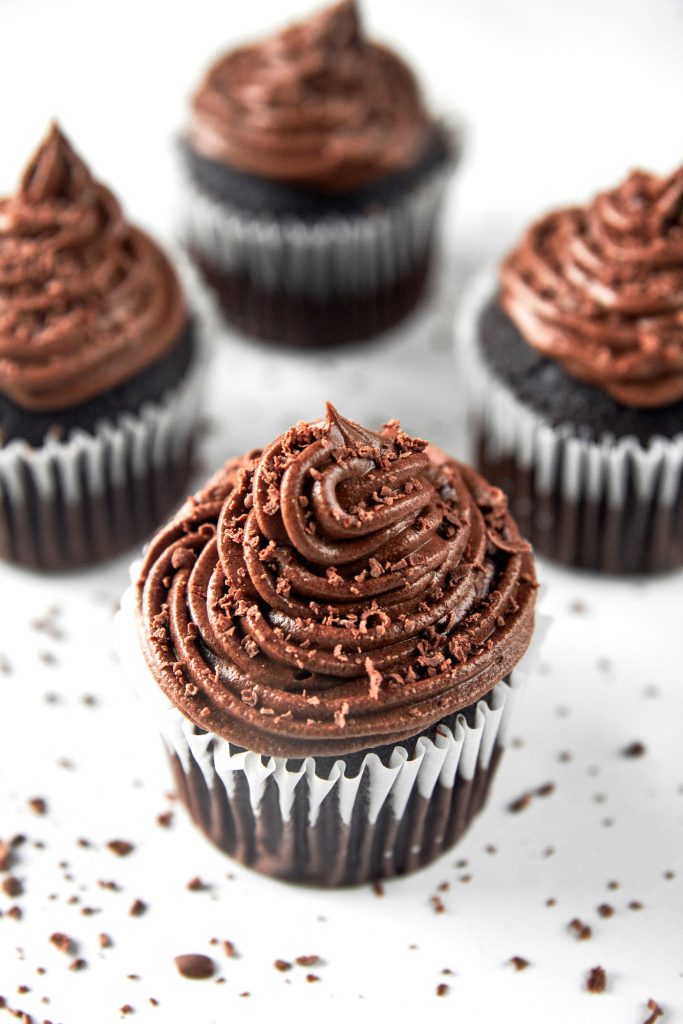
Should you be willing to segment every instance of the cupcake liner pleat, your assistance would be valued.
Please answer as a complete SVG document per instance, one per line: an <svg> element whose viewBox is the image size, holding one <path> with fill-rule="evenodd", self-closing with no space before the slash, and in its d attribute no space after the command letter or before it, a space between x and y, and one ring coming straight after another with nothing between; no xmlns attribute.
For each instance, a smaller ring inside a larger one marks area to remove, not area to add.
<svg viewBox="0 0 683 1024"><path fill-rule="evenodd" d="M269 219L248 214L236 207L215 201L194 186L189 180L185 182L181 221L183 236L188 249L217 275L235 277L259 291L305 297L320 303L334 296L353 297L384 290L406 277L428 260L437 215L451 170L451 164L447 162L406 194L402 200L382 210L345 217L337 215L311 223L295 218Z"/></svg>
<svg viewBox="0 0 683 1024"><path fill-rule="evenodd" d="M430 736L419 736L410 752L399 742L379 755L371 750L353 770L340 755L330 767L330 759L268 757L235 747L230 742L198 728L167 700L152 677L140 648L135 619L135 591L132 586L125 594L116 621L116 647L129 682L146 707L168 751L179 796L197 825L215 845L247 866L284 879L327 885L347 885L406 873L428 864L457 841L484 805L501 756L516 703L548 623L541 619L533 647L507 680L502 681L466 715L460 713L451 725L440 724ZM133 580L139 572L139 562L132 569Z"/></svg>
<svg viewBox="0 0 683 1024"><path fill-rule="evenodd" d="M473 287L459 314L456 330L456 344L466 390L472 456L483 474L509 494L510 506L522 533L540 553L566 564L613 573L659 572L683 565L683 432L670 439L655 435L646 445L633 436L618 438L606 434L594 439L584 437L571 425L553 426L521 401L492 373L482 356L478 340L478 314L495 288L495 278L487 272Z"/></svg>
<svg viewBox="0 0 683 1024"><path fill-rule="evenodd" d="M92 433L76 429L63 438L48 436L39 448L17 439L0 448L0 557L36 569L53 570L66 569L108 558L140 542L166 516L181 496L187 483L206 361L207 342L198 330L198 352L185 379L159 402L145 404L135 415L127 412L114 421L102 420Z"/></svg>

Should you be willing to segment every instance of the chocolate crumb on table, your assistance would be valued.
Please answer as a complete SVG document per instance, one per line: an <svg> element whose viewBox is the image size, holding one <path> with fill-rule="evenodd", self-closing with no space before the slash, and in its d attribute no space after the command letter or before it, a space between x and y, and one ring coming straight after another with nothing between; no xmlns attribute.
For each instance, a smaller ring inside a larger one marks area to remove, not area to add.
<svg viewBox="0 0 683 1024"><path fill-rule="evenodd" d="M635 741L626 746L621 751L622 756L626 758L637 758L645 755L646 751L645 745L640 741Z"/></svg>
<svg viewBox="0 0 683 1024"><path fill-rule="evenodd" d="M447 984L442 982L437 985L436 990L436 995L439 997L443 997L447 995L450 989Z"/></svg>
<svg viewBox="0 0 683 1024"><path fill-rule="evenodd" d="M385 892L384 886L382 884L379 880L375 880L372 884L372 888L375 895L379 897L384 896Z"/></svg>
<svg viewBox="0 0 683 1024"><path fill-rule="evenodd" d="M530 791L526 791L508 804L508 811L512 813L518 813L526 809L531 804L533 797L533 793Z"/></svg>
<svg viewBox="0 0 683 1024"><path fill-rule="evenodd" d="M285 972L292 969L292 963L283 959L276 959L273 964L276 969L281 972Z"/></svg>
<svg viewBox="0 0 683 1024"><path fill-rule="evenodd" d="M647 1008L650 1012L649 1016L646 1019L642 1024L654 1024L658 1019L664 1015L664 1011L654 999L650 998L647 1002Z"/></svg>
<svg viewBox="0 0 683 1024"><path fill-rule="evenodd" d="M310 983L318 982L321 980L319 976L315 974L311 973L310 973L306 975L306 981Z"/></svg>
<svg viewBox="0 0 683 1024"><path fill-rule="evenodd" d="M211 888L210 884L206 883L198 876L196 876L189 881L186 886L187 890L192 892L207 891Z"/></svg>
<svg viewBox="0 0 683 1024"><path fill-rule="evenodd" d="M13 857L12 848L10 844L4 841L0 840L0 872L2 872L10 870L13 864Z"/></svg>
<svg viewBox="0 0 683 1024"><path fill-rule="evenodd" d="M74 954L76 948L76 944L72 938L66 934L61 932L55 932L50 937L50 943L61 952Z"/></svg>
<svg viewBox="0 0 683 1024"><path fill-rule="evenodd" d="M519 956L512 956L509 961L514 967L517 972L524 970L530 966L530 962L526 958Z"/></svg>
<svg viewBox="0 0 683 1024"><path fill-rule="evenodd" d="M140 899L135 899L129 910L129 916L135 917L139 917L145 914L148 908L146 903Z"/></svg>
<svg viewBox="0 0 683 1024"><path fill-rule="evenodd" d="M568 925L568 930L573 933L577 940L582 941L590 939L592 935L592 929L578 918L573 918Z"/></svg>
<svg viewBox="0 0 683 1024"><path fill-rule="evenodd" d="M213 976L215 968L211 958L203 954L185 954L174 957L174 961L179 972L183 977L194 980L200 980L207 979Z"/></svg>
<svg viewBox="0 0 683 1024"><path fill-rule="evenodd" d="M224 940L222 944L222 948L225 955L229 958L236 958L238 955L236 948L233 942L229 940Z"/></svg>
<svg viewBox="0 0 683 1024"><path fill-rule="evenodd" d="M607 982L607 977L604 968L599 966L590 969L586 982L586 988L588 992L595 994L600 994L606 992Z"/></svg>
<svg viewBox="0 0 683 1024"><path fill-rule="evenodd" d="M110 935L103 932L99 934L98 939L99 945L101 949L111 948L113 944L113 941Z"/></svg>
<svg viewBox="0 0 683 1024"><path fill-rule="evenodd" d="M107 847L110 851L118 856L123 857L128 855L135 849L132 843L126 840L118 839L108 841Z"/></svg>
<svg viewBox="0 0 683 1024"><path fill-rule="evenodd" d="M9 897L14 898L22 895L24 891L22 881L15 876L11 875L3 879L1 886L3 893Z"/></svg>
<svg viewBox="0 0 683 1024"><path fill-rule="evenodd" d="M613 907L607 903L601 903L597 908L597 912L601 917L606 918L613 916L615 912Z"/></svg>
<svg viewBox="0 0 683 1024"><path fill-rule="evenodd" d="M320 957L317 955L304 955L296 957L295 963L300 966L312 967L320 963Z"/></svg>
<svg viewBox="0 0 683 1024"><path fill-rule="evenodd" d="M173 822L173 811L167 811L157 815L156 821L159 826L165 828L170 828Z"/></svg>
<svg viewBox="0 0 683 1024"><path fill-rule="evenodd" d="M27 803L30 809L38 816L44 816L47 812L47 801L42 797L28 798Z"/></svg>

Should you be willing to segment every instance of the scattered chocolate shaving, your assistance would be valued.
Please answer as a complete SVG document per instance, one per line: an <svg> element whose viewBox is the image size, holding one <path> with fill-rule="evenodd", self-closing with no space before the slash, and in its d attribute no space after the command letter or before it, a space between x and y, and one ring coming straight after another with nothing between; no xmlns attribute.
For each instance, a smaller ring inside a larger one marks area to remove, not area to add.
<svg viewBox="0 0 683 1024"><path fill-rule="evenodd" d="M6 911L6 915L16 921L22 920L23 913L20 907L15 904Z"/></svg>
<svg viewBox="0 0 683 1024"><path fill-rule="evenodd" d="M533 796L532 792L527 791L508 804L508 810L512 813L518 813L526 809L531 804Z"/></svg>
<svg viewBox="0 0 683 1024"><path fill-rule="evenodd" d="M573 918L568 924L568 928L580 942L590 939L592 935L592 931L590 927L577 918Z"/></svg>
<svg viewBox="0 0 683 1024"><path fill-rule="evenodd" d="M115 881L109 880L98 879L96 883L99 888L109 891L113 891L117 892L120 891L120 886Z"/></svg>
<svg viewBox="0 0 683 1024"><path fill-rule="evenodd" d="M107 847L110 851L120 857L124 857L130 854L134 849L133 844L126 840L116 839L108 842Z"/></svg>
<svg viewBox="0 0 683 1024"><path fill-rule="evenodd" d="M27 803L30 809L37 815L42 816L47 813L47 801L42 797L34 797L27 800Z"/></svg>
<svg viewBox="0 0 683 1024"><path fill-rule="evenodd" d="M540 797L545 797L553 794L555 790L555 783L551 782L547 782L540 786L535 790L535 794Z"/></svg>
<svg viewBox="0 0 683 1024"><path fill-rule="evenodd" d="M86 959L81 958L75 958L71 963L68 968L72 971L79 971L84 969L88 967Z"/></svg>
<svg viewBox="0 0 683 1024"><path fill-rule="evenodd" d="M633 900L628 903L628 908L633 911L639 911L643 909L643 905L641 901Z"/></svg>
<svg viewBox="0 0 683 1024"><path fill-rule="evenodd" d="M164 828L168 828L172 825L173 819L173 812L167 811L162 813L157 816L156 821L159 826Z"/></svg>
<svg viewBox="0 0 683 1024"><path fill-rule="evenodd" d="M273 965L277 970L281 972L285 972L291 970L293 965L289 962L285 960L281 959L276 959Z"/></svg>
<svg viewBox="0 0 683 1024"><path fill-rule="evenodd" d="M1 886L3 893L9 897L14 898L23 895L23 885L20 879L11 875L2 880Z"/></svg>
<svg viewBox="0 0 683 1024"><path fill-rule="evenodd" d="M99 934L98 939L99 945L101 949L109 948L114 944L109 934L103 932Z"/></svg>
<svg viewBox="0 0 683 1024"><path fill-rule="evenodd" d="M143 916L146 912L148 908L146 903L139 899L135 899L129 910L129 916L138 917Z"/></svg>
<svg viewBox="0 0 683 1024"><path fill-rule="evenodd" d="M613 916L614 912L614 908L609 904L605 903L601 903L597 908L597 912L601 917L606 918Z"/></svg>
<svg viewBox="0 0 683 1024"><path fill-rule="evenodd" d="M306 975L306 981L310 983L313 983L318 982L321 980L319 976L312 973L310 973Z"/></svg>
<svg viewBox="0 0 683 1024"><path fill-rule="evenodd" d="M56 932L50 936L50 943L57 948L60 952L67 953L75 953L75 944L72 938L64 933Z"/></svg>
<svg viewBox="0 0 683 1024"><path fill-rule="evenodd" d="M210 890L211 886L203 881L200 877L196 876L189 881L186 886L187 890L194 892Z"/></svg>
<svg viewBox="0 0 683 1024"><path fill-rule="evenodd" d="M605 970L600 966L596 966L590 970L586 982L586 990L595 994L600 994L605 992L607 985L607 978Z"/></svg>
<svg viewBox="0 0 683 1024"><path fill-rule="evenodd" d="M442 900L438 895L431 896L431 903L433 907L435 913L439 914L445 912L446 908Z"/></svg>
<svg viewBox="0 0 683 1024"><path fill-rule="evenodd" d="M650 998L647 1002L647 1008L650 1012L650 1014L642 1024L654 1024L658 1019L664 1015L664 1011L655 1000Z"/></svg>
<svg viewBox="0 0 683 1024"><path fill-rule="evenodd" d="M185 954L174 957L174 961L179 972L183 977L194 980L202 980L212 977L214 973L214 963L208 956L201 954Z"/></svg>
<svg viewBox="0 0 683 1024"><path fill-rule="evenodd" d="M524 970L530 966L530 962L526 958L518 956L513 956L510 958L510 962L518 972Z"/></svg>
<svg viewBox="0 0 683 1024"><path fill-rule="evenodd" d="M301 956L297 956L295 961L297 965L302 966L309 967L314 966L320 962L320 957L317 955L305 955Z"/></svg>
<svg viewBox="0 0 683 1024"><path fill-rule="evenodd" d="M125 1004L120 1007L120 1013L125 1016L132 1014L135 1012L133 1007L129 1004Z"/></svg>
<svg viewBox="0 0 683 1024"><path fill-rule="evenodd" d="M646 746L640 741L634 741L621 750L621 756L628 758L637 758L643 756L646 752Z"/></svg>
<svg viewBox="0 0 683 1024"><path fill-rule="evenodd" d="M375 880L372 884L372 890L376 896L381 897L385 895L385 890L383 885L380 880Z"/></svg>
<svg viewBox="0 0 683 1024"><path fill-rule="evenodd" d="M0 872L9 871L13 863L13 857L11 845L9 843L0 840Z"/></svg>
<svg viewBox="0 0 683 1024"><path fill-rule="evenodd" d="M436 995L439 997L443 997L447 995L450 990L448 985L442 982L437 985L436 990Z"/></svg>

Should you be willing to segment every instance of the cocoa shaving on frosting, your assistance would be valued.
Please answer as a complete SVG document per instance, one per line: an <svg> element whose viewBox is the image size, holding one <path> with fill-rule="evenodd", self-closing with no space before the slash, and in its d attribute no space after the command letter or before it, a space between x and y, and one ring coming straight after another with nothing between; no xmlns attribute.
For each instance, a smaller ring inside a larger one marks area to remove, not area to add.
<svg viewBox="0 0 683 1024"><path fill-rule="evenodd" d="M683 166L666 178L635 170L615 189L598 194L588 206L555 210L531 226L517 248L511 252L501 267L501 304L530 345L561 363L568 374L598 385L623 405L646 408L670 404L683 397Z"/></svg>
<svg viewBox="0 0 683 1024"><path fill-rule="evenodd" d="M347 192L407 167L422 154L427 141L429 124L416 81L409 68L393 52L364 38L355 2L344 0L258 43L230 51L212 66L194 97L188 135L193 146L201 155L260 176L306 185L328 193Z"/></svg>
<svg viewBox="0 0 683 1024"><path fill-rule="evenodd" d="M0 200L0 391L24 409L48 411L75 406L124 382L161 356L180 336L187 314L178 279L163 253L147 235L127 224L115 196L93 178L58 127L54 125L24 172L16 195Z"/></svg>
<svg viewBox="0 0 683 1024"><path fill-rule="evenodd" d="M255 752L286 756L347 753L410 737L480 698L509 673L529 645L536 587L532 556L509 514L505 496L468 468L402 432L394 421L377 434L346 420L329 405L325 420L297 424L262 451L229 462L150 543L138 583L138 617L144 652L152 673L168 698L199 726Z"/></svg>

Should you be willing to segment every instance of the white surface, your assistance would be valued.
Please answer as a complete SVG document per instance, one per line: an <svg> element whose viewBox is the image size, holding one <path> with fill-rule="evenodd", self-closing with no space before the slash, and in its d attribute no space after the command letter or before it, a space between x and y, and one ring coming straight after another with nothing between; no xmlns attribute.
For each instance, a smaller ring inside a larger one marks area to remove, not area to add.
<svg viewBox="0 0 683 1024"><path fill-rule="evenodd" d="M126 558L71 577L44 579L2 567L0 651L14 670L0 677L0 837L26 832L15 871L27 892L14 902L0 892L0 910L16 902L25 909L22 922L0 918L0 991L11 1005L61 1024L118 1021L118 1007L131 1003L137 1021L197 1022L276 1019L420 1014L443 1020L641 1024L651 996L667 1010L665 1021L683 1020L683 777L678 736L683 715L680 575L643 583L601 580L541 566L546 610L557 618L513 732L524 744L508 751L489 808L457 850L420 875L388 884L383 899L366 889L339 893L289 888L237 868L210 847L178 810L171 831L154 824L170 784L161 747L142 722L110 655L112 609L126 583ZM507 244L525 218L558 201L580 199L637 163L665 172L680 161L683 5L679 0L631 3L462 2L365 0L369 24L412 57L440 108L457 110L468 126L469 148L449 209L441 314L425 314L382 345L317 358L276 354L230 338L218 349L207 405L215 428L203 451L205 466L271 438L296 419L318 416L326 397L369 425L399 415L407 429L459 453L459 396L446 324L463 281L485 256ZM307 0L239 4L202 0L187 4L123 0L107 6L79 0L0 0L0 93L4 98L0 192L12 189L20 168L54 114L136 219L167 239L172 235L175 178L170 154L187 92L210 53L309 7ZM180 980L171 958L187 951L213 952L226 984ZM76 937L89 968L75 974L47 938L56 929ZM281 975L271 963L311 952L324 957L319 984L306 984L304 967ZM505 810L511 798L550 780L558 788L517 815ZM65 639L55 640L29 626L55 604ZM583 990L587 970L599 963L608 971L608 992L593 996ZM565 928L576 915L594 928L592 939L578 943ZM136 852L120 861L104 845L119 836L135 842ZM49 815L35 818L25 804L35 794L49 798ZM618 752L633 739L646 743L647 755L629 761ZM242 956L227 961L210 937L233 940ZM66 901L74 893L101 913L86 917ZM144 918L130 918L126 912L136 896L150 904ZM197 874L213 886L208 892L186 892L185 883ZM429 900L445 880L444 913L436 915ZM518 974L505 961L523 955L533 966ZM101 953L98 932L109 931L116 946ZM116 879L123 892L101 890L96 879ZM617 912L603 920L594 909L606 900ZM434 995L441 981L451 986L443 1000ZM98 696L94 708L81 702L84 693ZM75 845L81 835L93 841L91 850Z"/></svg>

